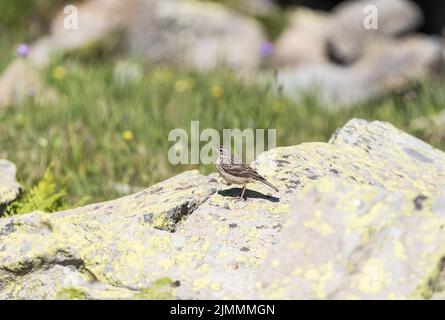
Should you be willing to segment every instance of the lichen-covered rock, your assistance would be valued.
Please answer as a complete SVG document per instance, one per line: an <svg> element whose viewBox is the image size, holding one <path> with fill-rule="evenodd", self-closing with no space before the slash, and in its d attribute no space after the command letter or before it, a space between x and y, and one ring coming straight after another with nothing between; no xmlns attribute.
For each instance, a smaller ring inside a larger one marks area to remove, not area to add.
<svg viewBox="0 0 445 320"><path fill-rule="evenodd" d="M391 192L382 188L343 181L339 179L323 178L299 193L293 205L291 215L278 243L270 252L258 276L256 298L295 299L388 299L431 298L443 280L441 274L445 257L445 197L431 198L415 192Z"/></svg>
<svg viewBox="0 0 445 320"><path fill-rule="evenodd" d="M214 173L206 177L195 171L189 171L135 194L116 200L52 214L37 212L0 219L0 299L105 299L109 298L134 299L179 298L183 299L266 298L276 297L283 298L409 297L440 298L443 286L440 260L445 255L440 227L442 223L445 155L440 151L386 123L354 119L334 134L329 143L306 143L296 146L276 148L262 154L251 165L280 189L276 192L261 184L248 185L247 201L235 200L240 188L223 185ZM405 282L387 282L399 272L407 278ZM364 286L366 292L361 295L360 286ZM302 286L303 290L295 290L295 285Z"/></svg>
<svg viewBox="0 0 445 320"><path fill-rule="evenodd" d="M358 119L353 119L333 134L329 142L335 146L352 150L359 149L367 155L363 157L371 167L369 168L385 180L378 183L370 183L391 190L406 190L431 194L438 194L445 190L445 154L441 151L422 141L396 128L388 123L377 121L369 122ZM357 167L359 172L364 169ZM351 165L359 165L357 162ZM373 181L371 177L368 182Z"/></svg>
<svg viewBox="0 0 445 320"><path fill-rule="evenodd" d="M0 159L0 217L2 212L6 205L15 200L19 196L20 190L20 186L16 179L16 168L14 164L4 159Z"/></svg>

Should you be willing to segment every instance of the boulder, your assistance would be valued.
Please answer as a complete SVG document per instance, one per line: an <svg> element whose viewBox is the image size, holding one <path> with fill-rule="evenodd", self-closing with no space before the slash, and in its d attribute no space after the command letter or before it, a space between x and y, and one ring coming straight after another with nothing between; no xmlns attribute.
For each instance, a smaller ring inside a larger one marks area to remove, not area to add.
<svg viewBox="0 0 445 320"><path fill-rule="evenodd" d="M278 244L271 249L257 279L257 299L427 299L432 297L443 289L444 280L443 273L445 253L445 195L437 198L432 198L415 192L401 191L389 191L383 188L329 178L323 178L299 193L293 205L285 228L279 238Z"/></svg>
<svg viewBox="0 0 445 320"><path fill-rule="evenodd" d="M126 1L90 0L78 5L78 29L64 28L66 14L62 11L57 15L52 24L50 35L38 41L32 48L31 60L40 66L48 63L51 55L87 50L87 54L93 54L95 48L104 48L121 51L128 56L139 56L152 63L163 63L184 68L194 67L203 70L211 69L223 65L236 69L254 69L259 66L261 58L260 48L265 41L264 33L257 22L219 4L196 1L166 0L130 0Z"/></svg>
<svg viewBox="0 0 445 320"><path fill-rule="evenodd" d="M326 36L329 30L330 16L325 13L308 9L300 8L294 11L290 16L288 25L284 32L279 37L274 46L273 65L277 67L294 66L313 63L323 64L328 62L328 57L325 49Z"/></svg>
<svg viewBox="0 0 445 320"><path fill-rule="evenodd" d="M262 184L248 185L247 201L235 200L241 189L222 184L216 173L206 176L191 170L135 194L111 201L51 214L36 212L0 219L0 299L57 299L62 298L107 299L111 298L134 299L176 298L183 299L294 298L374 298L441 297L443 265L439 263L445 255L440 231L444 212L442 193L445 188L445 154L387 123L354 119L336 132L328 143L306 143L296 146L276 148L260 154L252 166L280 189L275 193ZM393 278L398 271L405 277L405 282ZM294 290L300 284L304 290Z"/></svg>
<svg viewBox="0 0 445 320"><path fill-rule="evenodd" d="M16 168L14 164L4 159L0 159L0 217L2 214L2 212L6 206L8 204L15 200L19 196L20 192L20 185L16 179Z"/></svg>
<svg viewBox="0 0 445 320"><path fill-rule="evenodd" d="M360 1L347 1L337 6L334 10L327 37L327 48L332 59L337 62L348 65L360 59L366 50L366 47L374 41L376 37L394 37L414 30L421 25L423 18L420 8L413 2L405 0L362 0ZM365 28L364 23L365 19L369 12L364 10L369 7L377 9L377 24L377 29L369 29Z"/></svg>
<svg viewBox="0 0 445 320"><path fill-rule="evenodd" d="M278 70L276 77L273 82L288 96L297 100L304 94L312 91L317 93L316 97L328 108L340 107L349 108L368 99L380 97L394 90L402 89L412 82L428 79L442 72L444 59L442 54L443 44L439 38L419 35L414 35L397 40L381 38L375 40L360 61L351 66L341 66L333 64L311 64Z"/></svg>
<svg viewBox="0 0 445 320"><path fill-rule="evenodd" d="M128 23L128 42L130 53L144 56L149 62L164 63L180 67L192 67L202 70L208 70L223 65L236 70L242 69L247 70L257 69L261 61L261 46L265 41L265 37L258 23L231 10L220 4L191 1L141 1L140 5L134 8L135 12Z"/></svg>
<svg viewBox="0 0 445 320"><path fill-rule="evenodd" d="M259 266L275 236L280 230L291 195L286 195L283 189L281 198L270 196L263 186L255 186L255 191L246 192L251 199L247 202L237 202L234 198L241 190L228 187L218 182L214 175L206 177L191 170L136 194L108 202L52 214L35 212L0 220L0 299L47 299L70 298L102 299L111 298L127 299L154 298L159 297L159 290L170 290L168 297L183 298L242 298L253 280L254 272ZM167 287L153 290L153 286L164 279L169 279ZM291 170L290 164L282 168Z"/></svg>

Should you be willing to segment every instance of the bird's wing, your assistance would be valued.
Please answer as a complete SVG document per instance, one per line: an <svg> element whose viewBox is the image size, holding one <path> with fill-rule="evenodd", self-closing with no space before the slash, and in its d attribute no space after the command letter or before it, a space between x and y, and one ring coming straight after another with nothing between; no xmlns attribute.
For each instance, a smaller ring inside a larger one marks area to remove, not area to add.
<svg viewBox="0 0 445 320"><path fill-rule="evenodd" d="M223 169L228 173L234 176L244 178L253 179L261 181L265 181L265 178L260 175L256 170L245 164L222 164Z"/></svg>

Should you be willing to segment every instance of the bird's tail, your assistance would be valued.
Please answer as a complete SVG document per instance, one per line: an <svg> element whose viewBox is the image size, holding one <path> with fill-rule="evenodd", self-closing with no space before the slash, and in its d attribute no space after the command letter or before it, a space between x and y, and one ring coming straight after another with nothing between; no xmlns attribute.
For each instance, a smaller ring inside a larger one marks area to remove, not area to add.
<svg viewBox="0 0 445 320"><path fill-rule="evenodd" d="M269 182L265 180L260 180L260 181L273 189L277 192L279 192L279 189Z"/></svg>

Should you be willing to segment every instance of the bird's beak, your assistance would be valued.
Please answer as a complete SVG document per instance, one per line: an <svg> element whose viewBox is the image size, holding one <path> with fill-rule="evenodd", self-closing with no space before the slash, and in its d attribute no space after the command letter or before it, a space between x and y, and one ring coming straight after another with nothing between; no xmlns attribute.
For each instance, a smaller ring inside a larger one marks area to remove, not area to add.
<svg viewBox="0 0 445 320"><path fill-rule="evenodd" d="M218 149L217 149L214 147L211 148L218 154L219 153Z"/></svg>

